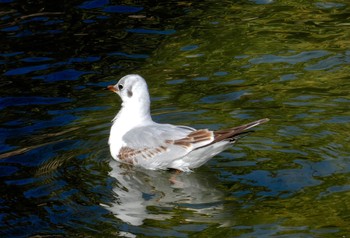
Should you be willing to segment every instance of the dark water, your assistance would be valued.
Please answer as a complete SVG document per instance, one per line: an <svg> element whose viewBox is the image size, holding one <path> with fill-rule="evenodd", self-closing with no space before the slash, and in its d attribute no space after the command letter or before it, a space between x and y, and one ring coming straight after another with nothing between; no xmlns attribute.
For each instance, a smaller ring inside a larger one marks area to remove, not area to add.
<svg viewBox="0 0 350 238"><path fill-rule="evenodd" d="M60 2L0 0L0 74L0 141L0 237L39 237L43 236L64 237L134 237L138 236L165 237L348 237L350 233L350 149L348 132L350 128L350 92L349 3L344 0L334 2L318 1L175 1L162 2L101 0ZM119 108L120 99L102 89L128 73L140 73L147 79L152 97L152 111L156 121L215 129L228 127L269 116L271 121L240 141L235 147L221 154L200 169L177 176L175 185L170 182L174 175L167 171L150 171L122 166L111 160L107 144L110 122Z"/></svg>

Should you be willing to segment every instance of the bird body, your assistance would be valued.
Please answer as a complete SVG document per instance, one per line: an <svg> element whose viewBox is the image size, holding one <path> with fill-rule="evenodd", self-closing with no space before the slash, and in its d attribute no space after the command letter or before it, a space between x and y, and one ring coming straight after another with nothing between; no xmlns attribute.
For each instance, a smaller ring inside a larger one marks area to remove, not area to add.
<svg viewBox="0 0 350 238"><path fill-rule="evenodd" d="M182 171L189 171L199 167L204 164L214 156L226 149L237 140L239 136L245 133L249 129L269 120L263 119L237 127L219 131L211 131L207 129L203 129L197 130L191 127L157 123L152 120L150 112L150 98L146 82L140 75L132 74L121 78L117 84L108 86L108 89L118 94L122 100L122 106L120 110L113 120L109 140L110 151L113 158L121 162L131 164L153 170L160 169L176 169Z"/></svg>

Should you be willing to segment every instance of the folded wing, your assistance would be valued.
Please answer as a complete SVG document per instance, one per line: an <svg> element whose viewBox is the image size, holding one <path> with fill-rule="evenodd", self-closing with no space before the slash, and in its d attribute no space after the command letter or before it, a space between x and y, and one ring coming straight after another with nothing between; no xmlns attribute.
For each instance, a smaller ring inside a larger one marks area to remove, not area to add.
<svg viewBox="0 0 350 238"><path fill-rule="evenodd" d="M155 124L136 128L127 133L123 138L123 141L126 146L122 147L118 156L119 160L131 164L140 165L149 169L163 168L164 169L171 168L171 164L187 155L187 154L196 149L211 143L214 139L214 133L206 129L200 130L196 130L192 128L162 124Z"/></svg>
<svg viewBox="0 0 350 238"><path fill-rule="evenodd" d="M214 131L210 131L206 129L196 130L190 127L176 126L165 124L154 124L135 128L127 133L123 138L123 142L125 146L120 149L118 156L119 160L129 164L140 165L148 169L186 168L194 168L193 164L204 164L200 161L194 162L194 160L202 160L206 162L209 158L227 148L227 145L234 143L237 139L249 129L268 121L268 119L262 119L244 125L224 130Z"/></svg>

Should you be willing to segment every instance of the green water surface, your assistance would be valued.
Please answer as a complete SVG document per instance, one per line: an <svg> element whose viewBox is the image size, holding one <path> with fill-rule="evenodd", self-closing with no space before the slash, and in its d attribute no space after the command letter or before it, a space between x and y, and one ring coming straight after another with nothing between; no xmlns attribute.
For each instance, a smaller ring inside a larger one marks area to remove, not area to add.
<svg viewBox="0 0 350 238"><path fill-rule="evenodd" d="M4 105L2 117L3 149L1 153L2 171L13 169L14 173L6 172L1 185L2 213L1 220L4 236L26 236L45 235L91 237L348 237L350 233L350 150L349 142L350 116L350 6L348 1L290 1L286 0L264 1L215 1L207 0L158 3L124 1L121 5L135 8L100 8L118 3L89 0L86 4L102 3L94 8L88 8L82 3L76 4L59 27L64 33L48 40L60 42L62 48L37 49L41 46L28 46L22 35L17 46L10 43L11 31L6 30L8 47L6 53L23 52L3 63L1 92ZM153 119L159 122L186 125L198 128L223 129L267 117L271 120L240 140L234 147L218 155L204 166L192 172L178 175L175 184L170 182L174 175L168 171L150 171L122 166L111 159L107 143L111 120L120 108L120 99L103 88L128 73L139 73L147 80L152 98ZM85 20L103 21L100 26L82 27L72 23L78 13ZM23 61L22 55L53 57L53 62ZM40 102L26 104L18 98L41 96ZM65 74L54 77L50 73L65 69ZM71 80L72 74L70 70L82 71ZM6 106L10 97L17 105ZM29 72L26 64L38 67ZM74 45L69 43L73 35Z"/></svg>

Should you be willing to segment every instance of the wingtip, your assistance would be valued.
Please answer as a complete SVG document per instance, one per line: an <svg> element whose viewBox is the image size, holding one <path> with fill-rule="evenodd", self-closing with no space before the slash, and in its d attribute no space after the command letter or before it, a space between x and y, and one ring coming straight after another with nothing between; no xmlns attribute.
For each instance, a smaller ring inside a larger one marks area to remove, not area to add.
<svg viewBox="0 0 350 238"><path fill-rule="evenodd" d="M259 124L265 123L271 120L269 118L265 118L263 119L258 120Z"/></svg>
<svg viewBox="0 0 350 238"><path fill-rule="evenodd" d="M255 123L255 125L259 125L267 122L271 119L268 118L262 118L264 119L257 120Z"/></svg>
<svg viewBox="0 0 350 238"><path fill-rule="evenodd" d="M245 127L243 130L247 130L259 125L267 122L271 119L268 118L264 118L247 124L245 125L242 126Z"/></svg>

